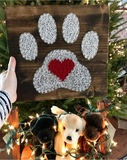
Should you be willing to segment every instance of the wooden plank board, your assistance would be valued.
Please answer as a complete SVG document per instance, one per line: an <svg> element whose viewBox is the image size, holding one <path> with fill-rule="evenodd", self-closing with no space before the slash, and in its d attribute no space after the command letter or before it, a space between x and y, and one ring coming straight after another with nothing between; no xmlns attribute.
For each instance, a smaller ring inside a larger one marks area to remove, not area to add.
<svg viewBox="0 0 127 160"><path fill-rule="evenodd" d="M107 74L108 52L108 31L109 13L109 9L107 5L99 6L55 6L51 6L45 5L47 6L10 6L5 8L6 16L8 37L9 49L10 55L15 57L17 62L17 67L16 69L18 81L18 101L38 100L59 99L73 98L96 97L102 97L107 95ZM68 89L62 88L54 90L48 93L41 94L36 91L33 85L33 78L36 71L43 65L45 58L49 53L56 49L65 49L70 51L74 53L76 57L80 64L84 65L89 71L91 75L92 81L89 88L86 90L81 92L77 91L72 91ZM57 38L55 44L47 44L42 41L39 34L38 29L38 20L40 16L45 13L48 13L53 16L56 23L57 29ZM37 42L38 48L38 55L36 59L32 61L28 61L23 58L20 52L19 45L19 39L20 35L25 32L30 32L35 38ZM62 34L62 25L65 18L68 13L73 13L78 17L80 25L80 31L79 35L77 39L73 44L69 44L64 41ZM98 50L96 55L93 59L89 60L85 59L83 55L81 50L81 46L82 40L85 34L90 31L94 31L98 33L99 39L99 43Z"/></svg>

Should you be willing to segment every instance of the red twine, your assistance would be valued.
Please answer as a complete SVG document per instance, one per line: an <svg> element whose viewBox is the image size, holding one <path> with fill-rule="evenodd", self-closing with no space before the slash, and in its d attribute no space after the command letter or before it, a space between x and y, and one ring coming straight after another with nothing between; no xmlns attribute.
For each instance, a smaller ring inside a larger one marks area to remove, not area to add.
<svg viewBox="0 0 127 160"><path fill-rule="evenodd" d="M58 77L63 81L65 80L68 75L73 69L75 65L73 61L70 59L66 59L63 61L62 62L56 59L52 60L49 62L48 68L50 71L52 73Z"/></svg>

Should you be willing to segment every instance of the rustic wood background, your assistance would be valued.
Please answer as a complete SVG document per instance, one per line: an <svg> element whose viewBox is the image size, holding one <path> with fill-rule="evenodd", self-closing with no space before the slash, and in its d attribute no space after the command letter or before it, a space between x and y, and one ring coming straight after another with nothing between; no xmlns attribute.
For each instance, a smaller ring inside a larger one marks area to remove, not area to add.
<svg viewBox="0 0 127 160"><path fill-rule="evenodd" d="M10 6L5 8L6 16L8 37L9 49L10 55L15 57L17 62L17 67L16 69L18 81L18 101L36 101L54 99L82 98L87 97L102 97L107 95L107 74L108 52L108 31L109 13L109 9L107 5L99 6L78 6L53 6L55 5L50 6L46 5L47 6ZM35 72L38 68L42 66L44 59L48 53L55 49L66 49L71 51L75 53L79 62L87 67L90 72L92 79L91 85L87 91L81 92L76 92L66 89L58 89L46 94L40 94L34 89L33 84L33 77ZM37 23L39 18L43 13L48 13L52 15L56 22L57 28L57 38L56 43L48 45L41 40L38 31L38 27ZM19 35L25 32L29 32L36 38L38 45L38 57L33 61L27 61L22 58L19 48ZM79 36L77 40L74 44L67 44L64 40L62 34L62 23L67 14L72 13L76 14L79 19L80 25L80 32ZM94 59L90 60L85 59L82 54L81 49L81 42L84 36L84 34L91 30L96 31L99 36L99 45L98 52Z"/></svg>

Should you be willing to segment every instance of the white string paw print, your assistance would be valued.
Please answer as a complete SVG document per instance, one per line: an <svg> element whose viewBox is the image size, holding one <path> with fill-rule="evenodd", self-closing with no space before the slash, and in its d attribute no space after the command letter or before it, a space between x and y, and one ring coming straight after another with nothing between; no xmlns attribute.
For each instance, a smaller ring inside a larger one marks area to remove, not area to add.
<svg viewBox="0 0 127 160"><path fill-rule="evenodd" d="M85 66L79 63L74 53L68 50L62 49L56 49L47 54L47 55L44 60L43 64L35 73L33 79L33 83L34 87L38 93L43 93L41 94L47 93L59 88L65 88L71 90L80 92L88 89L91 83L91 79L92 79L89 71ZM56 42L57 36L57 27L55 21L51 15L47 13L43 13L45 14L41 15L38 21L38 29L40 37L44 42L48 44L52 44ZM70 44L74 43L77 39L79 35L80 30L78 17L74 14L70 12L65 18L63 23L62 30L63 37L65 42ZM35 60L38 54L38 48L36 40L31 33L24 33L20 35L19 40L19 47L23 58L30 61ZM97 33L93 31L88 31L84 36L81 45L81 49L84 57L89 60L95 57L97 53L98 50L99 38Z"/></svg>

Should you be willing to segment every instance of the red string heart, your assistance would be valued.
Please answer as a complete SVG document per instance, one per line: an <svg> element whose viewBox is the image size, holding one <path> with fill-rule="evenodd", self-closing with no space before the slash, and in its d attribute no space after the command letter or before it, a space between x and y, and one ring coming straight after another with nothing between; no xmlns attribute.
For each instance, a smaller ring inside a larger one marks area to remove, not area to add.
<svg viewBox="0 0 127 160"><path fill-rule="evenodd" d="M66 59L63 61L62 62L56 59L52 60L49 62L48 68L50 71L52 73L58 77L63 81L65 80L68 75L73 69L75 65L73 61L70 59Z"/></svg>

